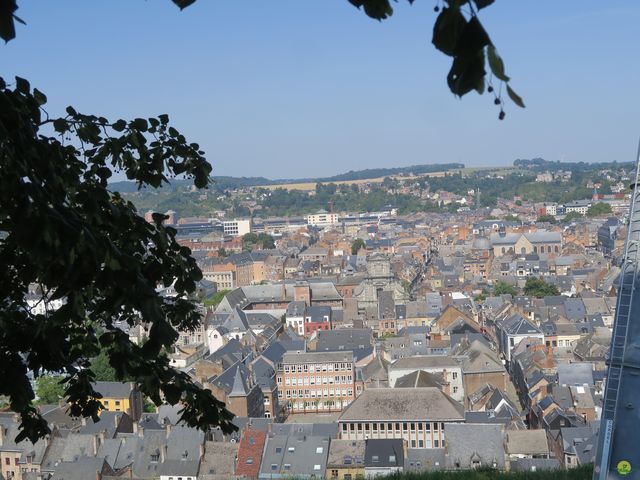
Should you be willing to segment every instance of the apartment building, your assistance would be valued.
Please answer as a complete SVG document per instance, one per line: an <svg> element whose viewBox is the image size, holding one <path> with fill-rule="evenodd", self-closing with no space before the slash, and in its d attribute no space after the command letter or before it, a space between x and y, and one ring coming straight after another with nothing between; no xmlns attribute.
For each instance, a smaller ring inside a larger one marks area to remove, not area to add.
<svg viewBox="0 0 640 480"><path fill-rule="evenodd" d="M354 400L356 391L355 384L355 370L353 352L288 352L283 355L282 361L278 366L277 376L278 394L281 405L287 405L291 412L298 413L316 411L340 411Z"/></svg>
<svg viewBox="0 0 640 480"><path fill-rule="evenodd" d="M223 222L224 235L238 236L242 236L246 234L251 232L251 221L248 219L235 219L229 220Z"/></svg>
<svg viewBox="0 0 640 480"><path fill-rule="evenodd" d="M236 269L234 265L230 263L225 263L223 264L215 264L204 266L202 267L203 277L205 279L214 282L216 285L218 290L228 289L230 290L236 288L237 285L236 280Z"/></svg>

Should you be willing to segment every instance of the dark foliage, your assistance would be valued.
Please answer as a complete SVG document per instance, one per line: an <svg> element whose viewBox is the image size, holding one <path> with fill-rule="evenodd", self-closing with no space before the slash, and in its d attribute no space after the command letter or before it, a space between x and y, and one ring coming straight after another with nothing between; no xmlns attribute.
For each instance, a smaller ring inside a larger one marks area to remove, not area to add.
<svg viewBox="0 0 640 480"><path fill-rule="evenodd" d="M164 216L156 213L152 225L139 216L133 204L107 189L112 170L121 171L140 186L157 187L169 181L167 176L186 175L198 187L207 187L211 168L197 144L189 143L170 123L167 115L144 119L110 121L105 118L81 114L68 106L65 118L50 118L43 112L46 96L19 77L11 87L0 79L0 265L0 289L2 293L0 315L0 394L9 396L11 409L22 416L20 439L35 440L48 432L47 424L32 405L34 394L26 372L55 372L62 376L71 415L96 417L100 407L99 396L91 386L96 376L89 361L104 351L117 379L134 378L144 394L156 403L182 404L182 420L188 425L204 429L216 424L229 431L231 415L210 392L196 385L186 374L173 369L160 351L170 348L178 336L177 330L194 328L201 316L191 298L202 275L188 249L175 242L175 230L163 225ZM45 305L53 299L65 299L63 308L38 315L26 304L27 292L36 284ZM148 339L141 347L130 342L127 335L113 323L118 320L134 325L143 322L148 328ZM173 285L179 296L167 299L156 292L157 285Z"/></svg>

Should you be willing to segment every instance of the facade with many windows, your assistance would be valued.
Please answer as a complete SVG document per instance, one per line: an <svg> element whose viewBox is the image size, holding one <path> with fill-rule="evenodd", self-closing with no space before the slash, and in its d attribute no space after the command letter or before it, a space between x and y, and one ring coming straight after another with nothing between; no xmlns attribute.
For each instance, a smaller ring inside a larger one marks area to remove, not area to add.
<svg viewBox="0 0 640 480"><path fill-rule="evenodd" d="M287 405L291 412L298 413L318 411L323 412L340 411L350 404L355 397L355 372L353 352L286 352L278 368L277 377L278 394L281 405Z"/></svg>
<svg viewBox="0 0 640 480"><path fill-rule="evenodd" d="M408 447L421 449L440 448L445 447L445 424L464 422L464 406L435 387L411 389L399 389L383 388L366 390L346 409L338 420L340 438L353 441L373 439L401 439L407 442Z"/></svg>

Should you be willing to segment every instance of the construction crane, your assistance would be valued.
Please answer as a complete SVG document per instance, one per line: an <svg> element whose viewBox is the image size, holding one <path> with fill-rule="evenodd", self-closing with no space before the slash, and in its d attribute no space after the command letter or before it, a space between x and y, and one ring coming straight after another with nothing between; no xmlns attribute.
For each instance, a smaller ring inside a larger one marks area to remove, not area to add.
<svg viewBox="0 0 640 480"><path fill-rule="evenodd" d="M620 275L617 301L610 348L607 361L608 369L593 480L628 479L640 479L640 278L640 196L640 143L639 141L634 182L631 185L631 198L628 229Z"/></svg>

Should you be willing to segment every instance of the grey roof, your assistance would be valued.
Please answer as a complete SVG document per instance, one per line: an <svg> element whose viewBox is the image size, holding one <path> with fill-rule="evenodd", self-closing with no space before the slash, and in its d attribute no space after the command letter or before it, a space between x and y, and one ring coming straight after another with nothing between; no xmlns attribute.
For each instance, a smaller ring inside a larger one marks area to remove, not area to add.
<svg viewBox="0 0 640 480"><path fill-rule="evenodd" d="M218 376L208 381L225 391L230 396L244 396L251 390L252 375L248 368L241 362L238 362Z"/></svg>
<svg viewBox="0 0 640 480"><path fill-rule="evenodd" d="M327 469L331 469L333 467L342 467L353 468L364 465L365 441L363 440L344 440L332 439L330 444L327 465Z"/></svg>
<svg viewBox="0 0 640 480"><path fill-rule="evenodd" d="M347 362L353 362L353 352L287 352L283 356L282 363L314 363Z"/></svg>
<svg viewBox="0 0 640 480"><path fill-rule="evenodd" d="M585 362L575 362L568 364L559 364L557 367L558 379L558 383L562 386L586 385L591 386L594 384L593 375L593 367L591 363Z"/></svg>
<svg viewBox="0 0 640 480"><path fill-rule="evenodd" d="M390 420L394 421L417 420L442 421L462 421L464 417L464 407L459 403L438 389L431 387L426 388L404 389L374 388L366 390L347 407L339 418L339 422L352 421L385 421Z"/></svg>
<svg viewBox="0 0 640 480"><path fill-rule="evenodd" d="M407 450L404 468L404 472L417 472L441 470L445 468L446 462L446 450L443 448L417 449L410 449Z"/></svg>
<svg viewBox="0 0 640 480"><path fill-rule="evenodd" d="M423 371L424 370L418 370L397 379L394 385L394 388L408 388L431 387L441 388L446 383L443 378L442 374L435 374Z"/></svg>
<svg viewBox="0 0 640 480"><path fill-rule="evenodd" d="M301 300L297 301L293 301L288 304L286 311L286 316L289 317L298 317L298 316L302 317L304 314L306 306L305 302Z"/></svg>
<svg viewBox="0 0 640 480"><path fill-rule="evenodd" d="M234 476L235 470L235 462L238 449L238 443L222 442L213 442L207 441L205 444L205 453L200 465L198 480L225 480Z"/></svg>
<svg viewBox="0 0 640 480"><path fill-rule="evenodd" d="M128 398L133 388L134 387L132 383L124 382L118 382L96 381L93 386L95 391L101 394L103 398Z"/></svg>
<svg viewBox="0 0 640 480"><path fill-rule="evenodd" d="M51 480L84 480L96 478L96 473L98 472L102 473L105 466L105 462L104 458L90 457L83 457L71 462L61 462L56 466Z"/></svg>
<svg viewBox="0 0 640 480"><path fill-rule="evenodd" d="M546 431L543 429L535 429L531 430L514 430L506 432L506 450L508 455L520 455L535 456L550 455L550 450L547 441Z"/></svg>
<svg viewBox="0 0 640 480"><path fill-rule="evenodd" d="M480 466L494 466L499 469L504 469L505 463L504 440L503 426L492 424L477 424L451 423L445 425L445 431L447 455L447 467L452 468L468 469L474 467L474 462L478 461Z"/></svg>
<svg viewBox="0 0 640 480"><path fill-rule="evenodd" d="M376 468L383 468L394 467L402 469L404 465L404 451L402 439L367 439L365 446L365 457L364 462L365 468L369 467Z"/></svg>
<svg viewBox="0 0 640 480"><path fill-rule="evenodd" d="M346 329L322 330L317 332L317 338L316 351L330 351L351 350L368 347L372 346L373 336L372 329Z"/></svg>
<svg viewBox="0 0 640 480"><path fill-rule="evenodd" d="M287 435L328 437L333 439L338 437L338 424L334 422L330 423L288 423L284 424L280 423L274 423L271 427L271 433L279 435Z"/></svg>
<svg viewBox="0 0 640 480"><path fill-rule="evenodd" d="M200 447L204 442L204 433L199 430L177 425L179 426L172 426L168 434L164 431L155 431L145 432L142 444L136 453L133 465L133 475L144 478L165 475L174 475L197 476L200 460ZM162 462L161 449L167 448Z"/></svg>
<svg viewBox="0 0 640 480"><path fill-rule="evenodd" d="M389 369L420 369L435 368L460 367L463 359L445 355L426 355L424 356L416 356L397 359L390 365Z"/></svg>
<svg viewBox="0 0 640 480"><path fill-rule="evenodd" d="M329 449L329 437L316 436L278 435L269 434L264 449L260 470L260 478L268 478L272 475L284 476L291 475L302 478L314 475L322 479L325 474Z"/></svg>

